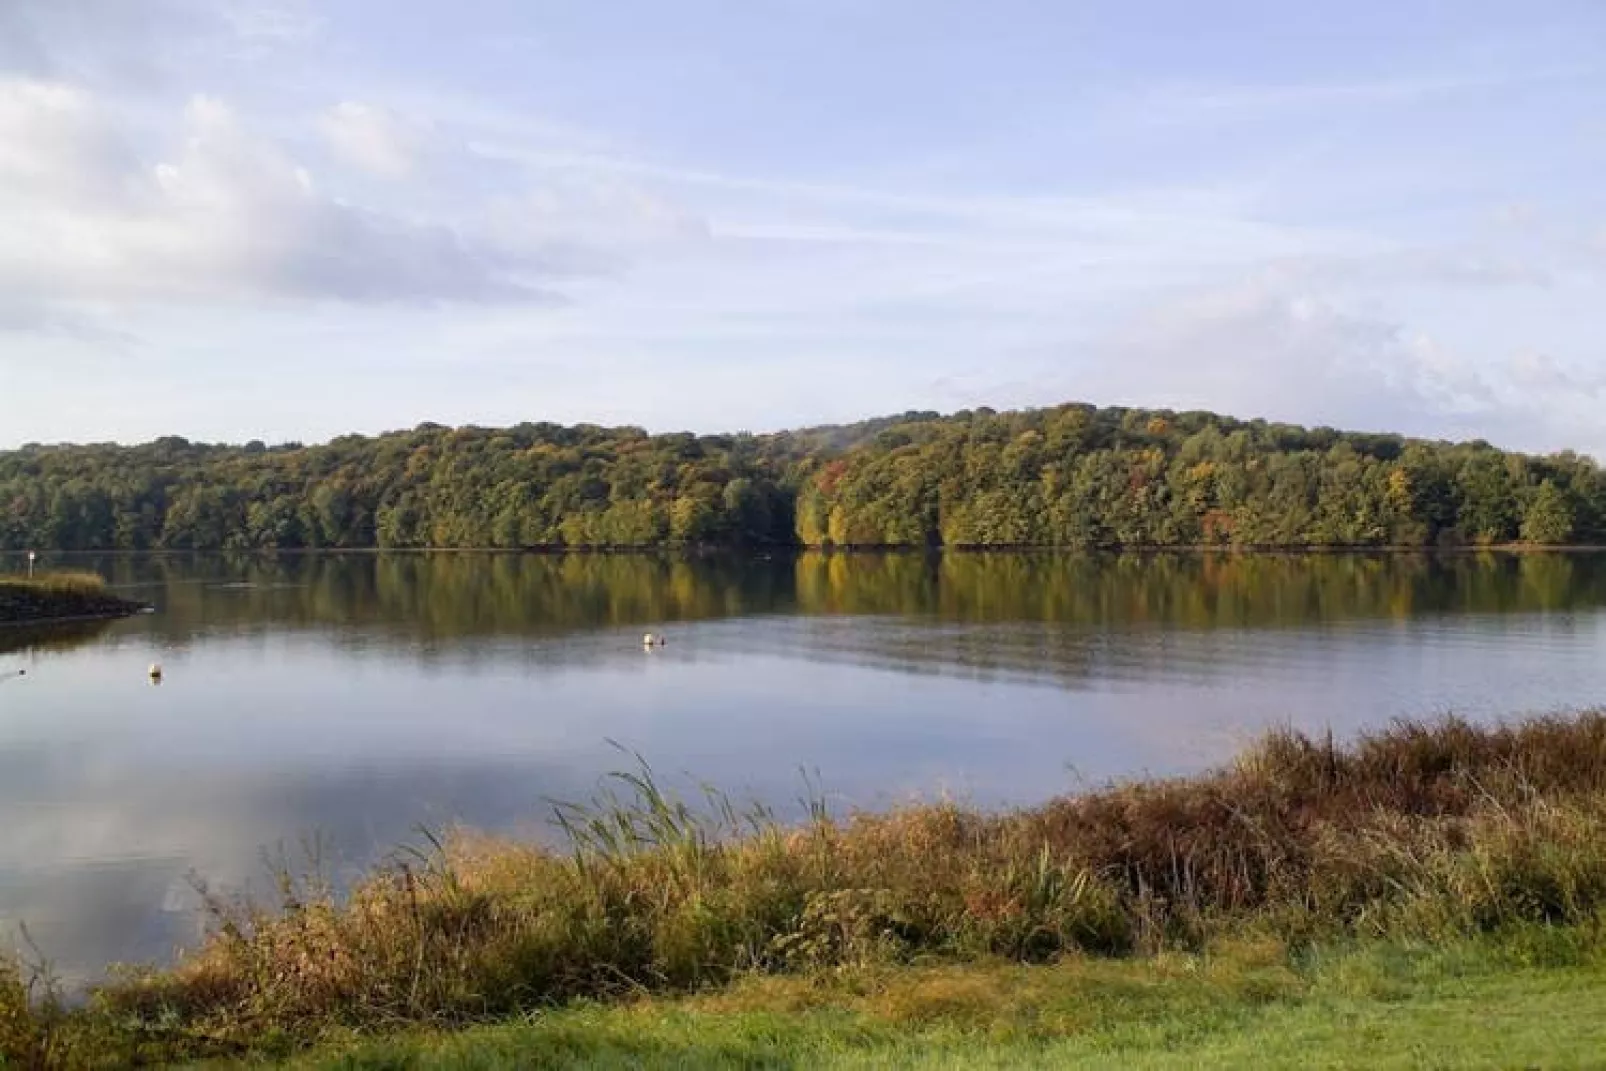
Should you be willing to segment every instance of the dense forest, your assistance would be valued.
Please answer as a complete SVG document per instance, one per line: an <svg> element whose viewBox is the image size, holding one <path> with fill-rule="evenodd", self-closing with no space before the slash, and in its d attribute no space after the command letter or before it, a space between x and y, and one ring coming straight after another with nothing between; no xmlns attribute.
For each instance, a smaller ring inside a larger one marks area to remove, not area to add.
<svg viewBox="0 0 1606 1071"><path fill-rule="evenodd" d="M374 437L346 436L322 445L206 445L171 437L142 445L31 446L0 453L0 549L224 549L417 547L586 548L673 546L1404 546L1606 542L1606 481L1595 461L1570 453L1539 457L1500 451L1484 443L1454 444L1233 419L1210 414L1067 405L1020 412L909 413L853 425L765 435L650 435L640 429L527 424L505 429L429 425Z"/></svg>

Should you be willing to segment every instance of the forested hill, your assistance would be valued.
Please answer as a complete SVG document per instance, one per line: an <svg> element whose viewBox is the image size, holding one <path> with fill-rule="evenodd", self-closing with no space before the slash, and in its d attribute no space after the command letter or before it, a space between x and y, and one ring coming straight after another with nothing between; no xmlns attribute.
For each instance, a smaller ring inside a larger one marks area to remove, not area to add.
<svg viewBox="0 0 1606 1071"><path fill-rule="evenodd" d="M1606 542L1606 481L1595 462L1569 453L1543 458L1498 451L1484 444L1446 444L1184 413L1069 405L1025 412L912 413L851 425L769 435L649 435L638 429L528 424L506 429L422 427L375 437L347 436L318 446L214 446L170 438L139 446L30 446L0 454L0 549L229 549L341 547L634 547L664 545L1141 546L1189 545L1368 546L1527 542L1549 544Z"/></svg>

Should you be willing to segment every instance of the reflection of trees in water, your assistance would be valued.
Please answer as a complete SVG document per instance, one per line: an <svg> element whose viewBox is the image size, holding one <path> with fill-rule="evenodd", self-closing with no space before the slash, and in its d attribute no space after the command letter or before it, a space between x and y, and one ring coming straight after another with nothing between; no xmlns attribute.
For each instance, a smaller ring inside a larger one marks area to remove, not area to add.
<svg viewBox="0 0 1606 1071"><path fill-rule="evenodd" d="M146 626L167 642L181 644L200 629L315 628L375 632L429 646L470 638L566 635L590 630L774 614L895 616L927 629L946 624L1048 623L1089 628L1150 625L1189 629L1291 627L1352 620L1399 620L1422 615L1567 611L1606 604L1606 557L1586 555L1133 555L965 554L810 554L769 558L575 555L384 554L259 557L112 557L94 563L116 584L155 602L161 611Z"/></svg>
<svg viewBox="0 0 1606 1071"><path fill-rule="evenodd" d="M0 653L67 651L85 645L99 638L112 625L110 620L20 626L0 626Z"/></svg>
<svg viewBox="0 0 1606 1071"><path fill-rule="evenodd" d="M1436 616L1544 613L1606 606L1606 558L1556 555L1370 556L1223 555L1135 555L1098 557L1021 554L964 554L939 557L816 558L799 561L798 597L803 608L844 615L883 615L873 628L856 627L846 618L814 618L752 639L750 645L791 649L822 660L919 673L1044 681L1075 688L1088 683L1151 680L1198 682L1292 666L1304 672L1317 651L1297 630L1326 625L1354 629L1354 643L1377 625Z"/></svg>
<svg viewBox="0 0 1606 1071"><path fill-rule="evenodd" d="M806 556L797 562L799 604L805 612L860 613L937 617L952 622L1038 621L1086 625L1155 624L1185 628L1294 626L1349 619L1404 618L1422 614L1528 612L1574 609L1606 604L1606 563L1598 556L1484 554L1438 557L1415 555L1161 555L1077 556L1040 554L952 554L944 556Z"/></svg>
<svg viewBox="0 0 1606 1071"><path fill-rule="evenodd" d="M169 643L182 643L200 630L239 627L350 629L382 633L425 644L472 638L559 635L600 628L731 617L791 607L792 567L790 560L687 559L644 555L603 555L363 554L290 556L275 558L110 558L100 563L116 586L139 591L159 607L149 626Z"/></svg>

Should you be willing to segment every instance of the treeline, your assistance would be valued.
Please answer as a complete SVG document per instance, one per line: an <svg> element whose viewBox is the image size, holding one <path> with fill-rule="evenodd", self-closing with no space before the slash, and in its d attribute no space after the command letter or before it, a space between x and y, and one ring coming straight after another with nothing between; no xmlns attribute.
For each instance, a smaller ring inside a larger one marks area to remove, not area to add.
<svg viewBox="0 0 1606 1071"><path fill-rule="evenodd" d="M212 446L170 437L140 446L29 447L0 455L0 547L65 549L194 549L651 546L671 544L767 545L792 541L791 495L781 490L775 475L788 466L774 454L778 443L749 436L648 435L639 429L529 424L506 429L450 428L432 425L376 437L346 436L318 446Z"/></svg>
<svg viewBox="0 0 1606 1071"><path fill-rule="evenodd" d="M1571 453L1542 458L1500 451L1483 443L1449 444L1226 418L1203 412L1180 413L1069 405L1053 409L912 420L887 428L842 456L806 460L796 505L798 538L805 544L927 546L1420 546L1468 544L1601 542L1606 511L1606 482L1594 461Z"/></svg>
<svg viewBox="0 0 1606 1071"><path fill-rule="evenodd" d="M171 437L139 446L30 446L0 454L0 549L237 549L481 547L826 546L1420 546L1522 542L1553 544L1606 542L1606 482L1594 461L1569 453L1544 458L1499 451L1483 443L1451 444L1185 413L1069 405L1023 412L912 413L852 425L767 435L649 435L640 429L526 424L506 429L428 426L374 437L347 436L319 446L206 445Z"/></svg>

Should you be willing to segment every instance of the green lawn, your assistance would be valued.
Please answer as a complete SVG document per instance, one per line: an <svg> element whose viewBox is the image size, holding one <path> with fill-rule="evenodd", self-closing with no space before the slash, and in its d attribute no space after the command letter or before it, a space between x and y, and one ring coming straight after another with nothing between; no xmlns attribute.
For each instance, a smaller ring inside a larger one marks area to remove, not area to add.
<svg viewBox="0 0 1606 1071"><path fill-rule="evenodd" d="M1499 944L1463 943L1439 949L1384 944L1291 962L1276 946L1240 946L1212 956L1125 961L1076 959L1051 967L992 966L921 968L838 973L803 979L754 979L711 995L567 1008L515 1023L485 1026L453 1034L416 1034L328 1047L293 1064L305 1068L935 1068L1084 1067L1094 1068L1385 1067L1606 1068L1606 961L1573 932L1540 930Z"/></svg>

